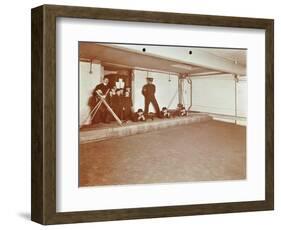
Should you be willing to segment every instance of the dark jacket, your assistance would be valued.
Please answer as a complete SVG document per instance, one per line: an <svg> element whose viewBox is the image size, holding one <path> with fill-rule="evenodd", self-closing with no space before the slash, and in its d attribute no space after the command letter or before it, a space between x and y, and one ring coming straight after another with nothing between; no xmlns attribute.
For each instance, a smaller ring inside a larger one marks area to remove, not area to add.
<svg viewBox="0 0 281 230"><path fill-rule="evenodd" d="M103 95L105 95L109 89L110 89L108 85L104 85L103 83L99 84L95 87L95 88L93 92L94 96L98 96L97 95L96 91L99 90L101 90Z"/></svg>
<svg viewBox="0 0 281 230"><path fill-rule="evenodd" d="M147 84L143 86L142 90L142 94L146 97L154 97L154 96L156 89L154 84Z"/></svg>
<svg viewBox="0 0 281 230"><path fill-rule="evenodd" d="M121 119L123 119L123 109L124 97L122 95L118 96L119 95L116 95L112 96L111 100L112 108L116 115Z"/></svg>
<svg viewBox="0 0 281 230"><path fill-rule="evenodd" d="M124 97L123 100L123 105L125 109L131 109L132 105L132 101L130 97Z"/></svg>

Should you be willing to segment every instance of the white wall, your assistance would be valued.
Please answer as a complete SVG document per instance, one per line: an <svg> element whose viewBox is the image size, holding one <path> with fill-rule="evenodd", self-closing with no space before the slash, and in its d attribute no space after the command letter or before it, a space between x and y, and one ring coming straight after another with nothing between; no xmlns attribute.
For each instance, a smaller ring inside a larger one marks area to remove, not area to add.
<svg viewBox="0 0 281 230"><path fill-rule="evenodd" d="M196 111L207 112L235 116L235 82L233 76L229 74L223 75L218 75L199 77L192 77L192 105L191 110ZM237 115L243 117L247 117L247 80L242 80L237 83ZM185 99L186 107L190 106L190 86L185 80Z"/></svg>
<svg viewBox="0 0 281 230"><path fill-rule="evenodd" d="M241 16L246 17L275 18L275 63L280 63L281 59L281 25L280 4L277 0L257 1L247 1L241 0L231 1L211 0L213 1L193 0L186 1L178 0L150 0L146 1L108 0L80 0L76 1L64 0L35 0L29 1L11 0L2 2L0 10L0 21L2 32L0 47L1 75L0 94L2 110L0 114L1 130L1 147L2 159L0 163L1 193L0 199L1 229L23 229L34 230L45 229L58 230L63 229L78 230L96 229L100 230L119 229L127 230L158 229L166 230L171 229L214 229L218 230L257 229L280 229L281 187L280 179L281 171L281 146L280 137L281 125L280 121L281 113L281 65L275 65L275 114L275 171L276 175L275 186L275 211L239 213L228 214L181 217L123 221L62 225L46 227L33 223L29 220L30 212L30 151L31 147L30 134L30 90L30 8L43 4L59 4L132 9L204 14Z"/></svg>
<svg viewBox="0 0 281 230"><path fill-rule="evenodd" d="M148 76L153 78L153 84L155 84L156 88L156 93L155 93L160 109L163 107L168 107L171 101L171 105L170 108L176 108L178 101L178 92L177 94L178 86L178 77L175 75L170 75L170 82L169 80L169 76L168 74L153 72L148 72ZM136 110L140 108L144 109L144 97L141 92L143 87L146 83L147 71L135 70L134 71L134 86L133 86L135 89L133 93L134 103L134 110ZM155 111L151 103L148 111L152 112ZM173 98L174 97L174 100L170 100Z"/></svg>
<svg viewBox="0 0 281 230"><path fill-rule="evenodd" d="M247 117L247 100L248 102L247 93L248 84L247 80L242 80L237 83L237 115L243 117Z"/></svg>
<svg viewBox="0 0 281 230"><path fill-rule="evenodd" d="M102 78L103 78L103 67L99 64L92 64L92 73L90 73L90 63L88 62L80 62L79 74L80 82L79 80L80 102L79 100L80 106L80 125L83 124L88 124L91 120L87 119L90 109L88 105L88 101L95 86L100 83Z"/></svg>
<svg viewBox="0 0 281 230"><path fill-rule="evenodd" d="M230 75L217 75L205 77L197 77L192 78L192 110L195 111L215 113L227 115L235 115L235 85L233 76L229 74ZM146 77L148 76L154 78L153 82L156 87L156 96L160 109L163 107L168 107L169 103L171 109L176 108L179 99L178 96L178 76L174 75L169 75L164 73L150 72L138 70L134 70L133 92L134 110L140 108L144 108L144 98L141 92L143 87L146 83ZM103 75L103 67L99 64L92 64L92 74L89 73L90 65L88 62L80 62L80 124L85 124L85 119L89 113L88 101L92 91L98 83L99 84ZM237 116L247 117L247 81L244 80L237 83ZM184 98L183 98L186 108L188 108L190 104L190 85L184 80ZM152 104L150 104L149 111L154 111Z"/></svg>

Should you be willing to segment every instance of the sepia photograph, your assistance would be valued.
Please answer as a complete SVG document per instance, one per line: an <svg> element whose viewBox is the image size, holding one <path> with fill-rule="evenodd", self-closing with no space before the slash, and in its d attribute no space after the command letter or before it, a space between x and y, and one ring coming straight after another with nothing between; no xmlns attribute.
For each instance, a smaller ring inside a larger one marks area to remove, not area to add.
<svg viewBox="0 0 281 230"><path fill-rule="evenodd" d="M189 47L156 45L79 42L79 161L79 186L131 185L136 184L169 183L233 180L243 180L247 178L246 171L247 83L246 69L247 49L216 47Z"/></svg>

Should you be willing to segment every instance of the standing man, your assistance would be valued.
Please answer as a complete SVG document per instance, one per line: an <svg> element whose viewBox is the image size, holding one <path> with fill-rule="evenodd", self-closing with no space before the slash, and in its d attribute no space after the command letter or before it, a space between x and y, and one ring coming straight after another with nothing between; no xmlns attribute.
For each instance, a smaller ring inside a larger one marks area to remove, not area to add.
<svg viewBox="0 0 281 230"><path fill-rule="evenodd" d="M145 101L145 105L144 114L147 115L148 113L149 107L149 105L151 102L156 112L156 114L159 118L160 116L160 110L156 99L155 96L156 87L155 86L153 83L153 78L148 78L147 76L147 84L144 85L142 89L142 94L144 95Z"/></svg>

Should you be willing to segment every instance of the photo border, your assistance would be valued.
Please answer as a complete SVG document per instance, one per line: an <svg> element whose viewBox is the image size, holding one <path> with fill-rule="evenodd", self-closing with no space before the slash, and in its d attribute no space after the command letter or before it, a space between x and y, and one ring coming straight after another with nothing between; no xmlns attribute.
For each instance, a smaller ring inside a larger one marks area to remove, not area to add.
<svg viewBox="0 0 281 230"><path fill-rule="evenodd" d="M141 11L83 7L51 5L44 5L32 9L31 18L31 33L32 73L31 79L32 87L31 98L32 102L31 117L32 142L31 165L31 220L43 224L56 224L101 221L133 219L196 215L252 211L273 210L274 206L274 19L249 18L203 15ZM265 68L265 88L266 92L265 107L265 175L265 200L261 201L233 202L209 204L183 205L140 208L116 209L92 211L62 212L56 212L56 21L56 17L61 17L138 22L179 24L203 26L229 27L261 29L265 29Z"/></svg>

